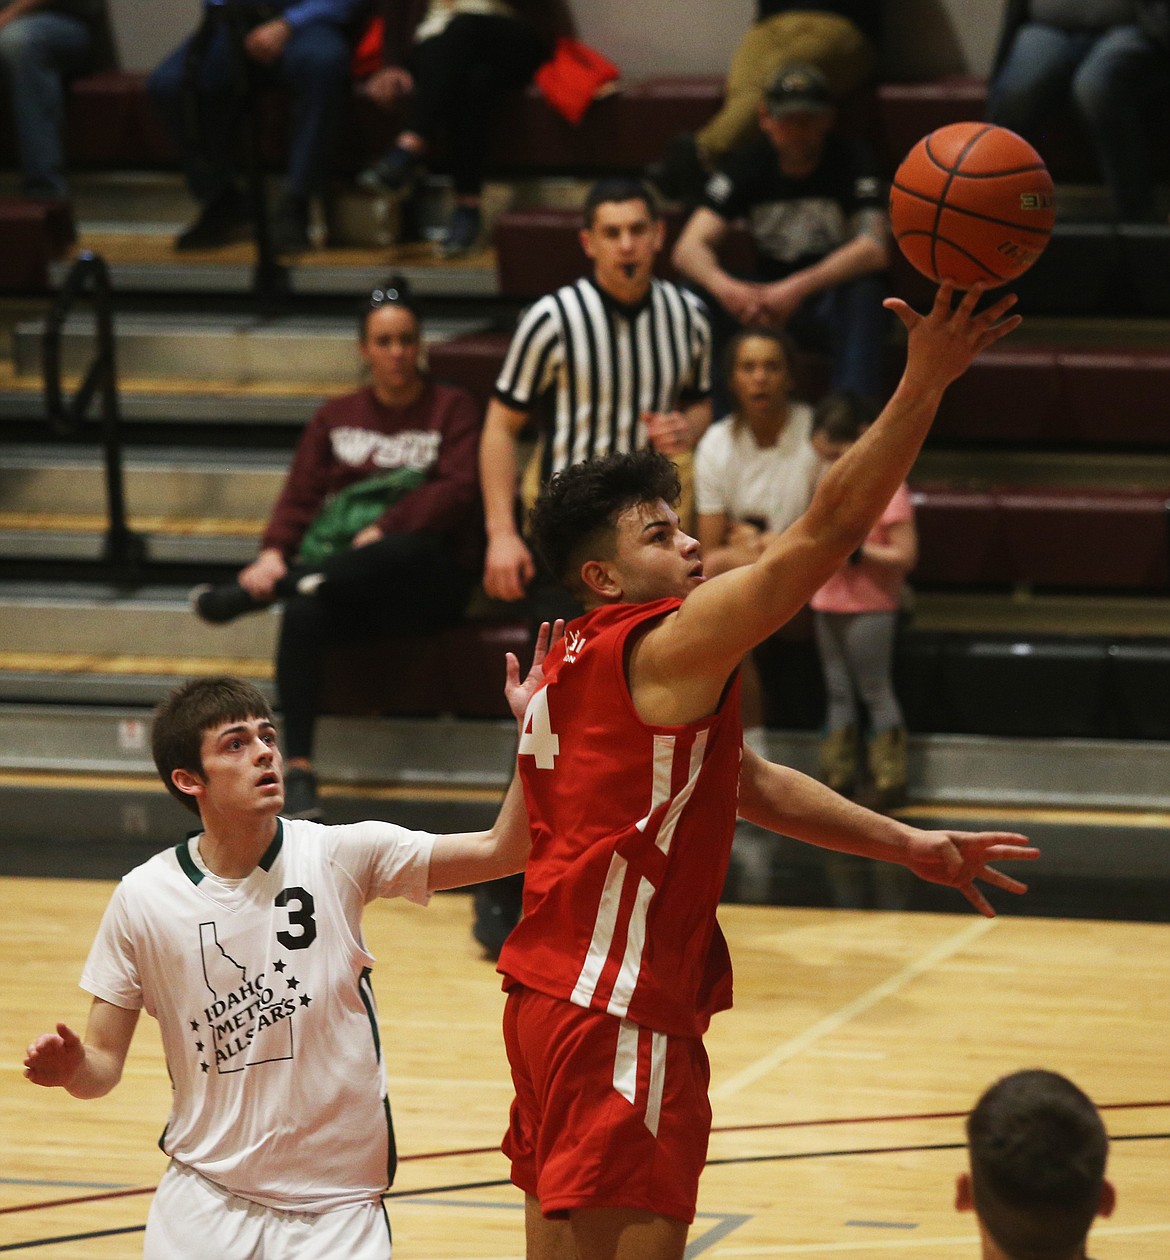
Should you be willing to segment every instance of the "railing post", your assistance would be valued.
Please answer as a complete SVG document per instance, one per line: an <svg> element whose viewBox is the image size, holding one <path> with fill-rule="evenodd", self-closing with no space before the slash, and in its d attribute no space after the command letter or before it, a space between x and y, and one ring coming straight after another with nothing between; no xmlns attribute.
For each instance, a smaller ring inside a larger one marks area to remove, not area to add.
<svg viewBox="0 0 1170 1260"><path fill-rule="evenodd" d="M108 268L102 256L83 250L72 267L46 319L42 345L43 372L46 413L56 432L64 436L78 436L95 393L99 393L107 512L107 524L101 560L121 578L136 577L145 561L145 540L129 528L126 519L122 451L122 440L112 308L112 293ZM87 284L91 287L96 327L96 353L72 399L65 400L63 388L60 350L63 327L76 301L84 296Z"/></svg>

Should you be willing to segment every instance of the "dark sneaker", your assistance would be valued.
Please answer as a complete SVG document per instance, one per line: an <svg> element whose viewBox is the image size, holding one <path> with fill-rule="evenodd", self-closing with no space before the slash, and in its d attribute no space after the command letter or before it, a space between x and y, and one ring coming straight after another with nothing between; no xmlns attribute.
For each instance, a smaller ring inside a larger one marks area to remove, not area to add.
<svg viewBox="0 0 1170 1260"><path fill-rule="evenodd" d="M189 599L192 610L205 622L215 625L226 624L247 613L260 611L269 606L267 602L257 600L236 581L213 586L205 584L192 589Z"/></svg>
<svg viewBox="0 0 1170 1260"><path fill-rule="evenodd" d="M285 769L284 777L285 799L282 815L290 819L302 819L312 821L321 821L325 814L319 800L317 790L317 777L312 771L297 767Z"/></svg>
<svg viewBox="0 0 1170 1260"><path fill-rule="evenodd" d="M696 201L702 193L709 174L700 156L694 136L690 133L679 133L669 141L662 159L647 169L646 176L666 199L688 202Z"/></svg>
<svg viewBox="0 0 1170 1260"><path fill-rule="evenodd" d="M383 157L360 172L356 178L357 186L371 192L399 192L412 185L417 177L421 163L420 155L396 145Z"/></svg>
<svg viewBox="0 0 1170 1260"><path fill-rule="evenodd" d="M204 205L193 223L176 237L174 245L178 251L207 249L249 239L252 234L252 225L245 198L234 187Z"/></svg>
<svg viewBox="0 0 1170 1260"><path fill-rule="evenodd" d="M271 222L270 237L274 250L278 253L301 253L313 248L309 232L309 205L306 198L287 195L279 202Z"/></svg>
<svg viewBox="0 0 1170 1260"><path fill-rule="evenodd" d="M481 229L481 215L478 207L467 205L457 205L451 220L439 245L439 251L443 257L452 258L463 256L471 250L478 242Z"/></svg>
<svg viewBox="0 0 1170 1260"><path fill-rule="evenodd" d="M471 935L483 948L487 957L493 960L497 959L506 939L521 918L523 890L523 875L513 875L479 885L473 893L474 921Z"/></svg>

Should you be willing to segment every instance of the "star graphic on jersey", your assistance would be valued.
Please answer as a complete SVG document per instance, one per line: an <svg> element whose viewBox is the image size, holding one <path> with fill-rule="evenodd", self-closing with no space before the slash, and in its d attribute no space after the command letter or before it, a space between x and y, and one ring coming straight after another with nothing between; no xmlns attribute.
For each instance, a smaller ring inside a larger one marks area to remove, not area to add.
<svg viewBox="0 0 1170 1260"><path fill-rule="evenodd" d="M199 1027L199 1023L194 1020L190 1020L191 1031L198 1031Z"/></svg>
<svg viewBox="0 0 1170 1260"><path fill-rule="evenodd" d="M299 987L299 982L295 976L290 976L286 981L288 989L295 990Z"/></svg>
<svg viewBox="0 0 1170 1260"><path fill-rule="evenodd" d="M300 1005L307 1008L312 1000L306 993L305 995L301 995L299 999Z"/></svg>
<svg viewBox="0 0 1170 1260"><path fill-rule="evenodd" d="M197 1041L195 1044L197 1051L201 1053L204 1049L204 1043L201 1041Z"/></svg>
<svg viewBox="0 0 1170 1260"><path fill-rule="evenodd" d="M209 1065L205 1062L201 1062L200 1066L203 1073L207 1073L209 1070Z"/></svg>
<svg viewBox="0 0 1170 1260"><path fill-rule="evenodd" d="M284 972L286 964L282 960L278 960L273 965L273 970L277 972Z"/></svg>

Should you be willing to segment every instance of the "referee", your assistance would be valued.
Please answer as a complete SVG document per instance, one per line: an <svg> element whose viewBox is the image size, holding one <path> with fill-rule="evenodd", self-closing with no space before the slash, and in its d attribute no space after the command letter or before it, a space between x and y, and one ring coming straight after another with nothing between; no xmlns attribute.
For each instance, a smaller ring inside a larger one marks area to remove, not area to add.
<svg viewBox="0 0 1170 1260"><path fill-rule="evenodd" d="M520 320L487 412L480 450L480 472L488 540L483 587L491 597L512 601L522 598L536 574L533 558L517 527L515 506L519 477L518 437L538 407L541 419L539 483L568 465L612 452L627 452L650 444L669 457L686 459L711 420L711 336L706 310L696 296L652 274L666 232L656 198L649 186L634 178L611 178L596 183L586 198L580 244L593 265L592 274L539 299Z"/></svg>

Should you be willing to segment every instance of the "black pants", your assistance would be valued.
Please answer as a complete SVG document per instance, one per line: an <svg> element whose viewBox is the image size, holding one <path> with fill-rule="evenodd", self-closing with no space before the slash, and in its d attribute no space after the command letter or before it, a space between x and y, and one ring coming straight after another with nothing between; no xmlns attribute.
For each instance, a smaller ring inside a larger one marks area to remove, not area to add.
<svg viewBox="0 0 1170 1260"><path fill-rule="evenodd" d="M520 20L504 16L461 14L454 16L442 32L416 45L410 60L416 89L406 126L432 146L440 133L446 133L450 147L450 167L456 195L477 196L481 190L486 152L500 103L507 91L525 86L551 51L536 32Z"/></svg>
<svg viewBox="0 0 1170 1260"><path fill-rule="evenodd" d="M384 635L424 633L454 624L460 619L479 574L456 561L447 543L436 535L419 533L387 536L377 542L340 553L313 570L296 570L276 588L285 601L276 662L277 685L285 728L285 756L311 758L315 724L320 708L323 654L327 647L362 641ZM312 594L295 594L295 583L308 572L322 572L326 578Z"/></svg>

